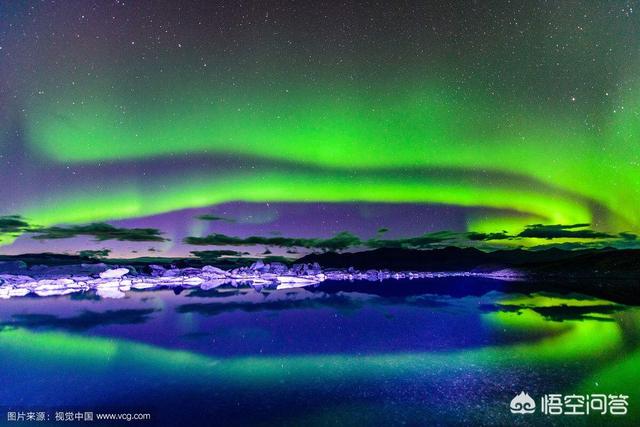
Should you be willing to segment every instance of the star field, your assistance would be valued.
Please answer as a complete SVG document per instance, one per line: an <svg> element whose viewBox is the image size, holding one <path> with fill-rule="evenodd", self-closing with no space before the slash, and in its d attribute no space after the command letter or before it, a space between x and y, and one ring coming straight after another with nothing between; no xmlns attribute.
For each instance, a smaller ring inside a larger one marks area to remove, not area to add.
<svg viewBox="0 0 640 427"><path fill-rule="evenodd" d="M449 221L402 218L394 228L416 235L439 228L478 232L521 231L527 224L590 224L596 230L614 233L640 231L640 107L638 2L436 2L363 3L359 2L116 2L65 1L9 2L0 5L0 177L1 215L19 215L41 226L129 220L143 228L152 216L196 208L211 208L228 202L336 204L378 204L440 206L454 213ZM354 226L349 209L328 209L337 218L318 215L316 232L327 222ZM179 240L194 223L179 227L166 223L173 242ZM297 236L295 225L277 231ZM370 223L370 233L389 224Z"/></svg>

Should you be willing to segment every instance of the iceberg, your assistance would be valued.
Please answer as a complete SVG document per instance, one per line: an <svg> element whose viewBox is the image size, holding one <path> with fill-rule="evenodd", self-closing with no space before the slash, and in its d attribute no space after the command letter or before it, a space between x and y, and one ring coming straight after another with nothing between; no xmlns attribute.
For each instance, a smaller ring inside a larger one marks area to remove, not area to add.
<svg viewBox="0 0 640 427"><path fill-rule="evenodd" d="M223 286L238 288L251 288L258 293L266 289L290 289L316 285L328 280L339 281L366 280L371 281L452 277L487 277L500 280L521 280L524 276L517 270L502 270L495 272L430 272L373 270L361 271L351 267L346 269L323 269L319 264L295 264L289 267L281 263L266 263L257 261L249 267L243 267L227 270L208 265L198 268L189 267L183 269L172 267L168 269L157 265L150 265L139 273L131 266L111 268L104 264L73 266L37 266L27 270L21 265L12 265L10 269L18 271L14 274L5 272L0 275L0 299L5 299L33 294L40 296L63 295L81 291L95 291L98 296L105 298L122 298L132 289L138 290L162 288L199 288L205 291ZM71 274L64 277L59 276L64 271Z"/></svg>
<svg viewBox="0 0 640 427"><path fill-rule="evenodd" d="M100 278L106 279L115 278L120 278L127 274L130 270L127 268L117 268L115 269L110 269L103 272L99 273Z"/></svg>

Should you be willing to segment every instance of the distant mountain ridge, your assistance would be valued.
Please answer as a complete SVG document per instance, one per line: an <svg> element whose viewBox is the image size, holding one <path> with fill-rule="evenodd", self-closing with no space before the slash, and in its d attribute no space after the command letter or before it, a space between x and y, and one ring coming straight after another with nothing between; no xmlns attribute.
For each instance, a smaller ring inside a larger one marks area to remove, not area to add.
<svg viewBox="0 0 640 427"><path fill-rule="evenodd" d="M472 248L447 247L442 249L424 250L385 248L362 252L344 253L329 252L320 254L311 254L298 259L296 263L312 263L316 262L325 268L343 268L405 270L428 271L490 271L508 268L515 268L532 274L551 275L564 275L596 277L619 277L623 278L640 277L640 249L621 250L610 248L594 250L568 251L554 248L540 251L529 251L520 249L485 252Z"/></svg>

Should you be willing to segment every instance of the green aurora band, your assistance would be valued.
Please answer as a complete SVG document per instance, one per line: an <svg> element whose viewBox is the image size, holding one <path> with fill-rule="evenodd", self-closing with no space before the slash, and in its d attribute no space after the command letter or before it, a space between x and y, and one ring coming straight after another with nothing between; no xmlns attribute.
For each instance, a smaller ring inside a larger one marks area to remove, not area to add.
<svg viewBox="0 0 640 427"><path fill-rule="evenodd" d="M119 25L129 25L133 34L148 31L135 25L139 16L116 26L78 27L64 19L54 24L58 32L45 41L29 43L15 36L9 90L2 111L0 126L9 135L14 117L18 115L29 150L45 164L67 167L99 167L106 163L153 161L162 159L234 156L244 163L226 168L223 160L209 170L167 170L166 177L131 176L112 186L90 181L15 202L12 210L41 225L123 219L232 201L248 201L437 203L494 209L496 215L469 216L468 231L519 231L528 223L589 223L603 232L640 231L640 85L637 74L640 57L630 47L639 39L635 17L613 21L608 7L584 6L597 23L575 37L576 25L583 25L570 5L558 5L560 12L549 11L526 30L496 26L494 37L474 35L494 56L486 57L467 41L451 41L464 55L422 52L397 33L399 54L407 52L402 62L394 62L394 44L383 37L380 48L331 53L306 40L310 50L270 50L282 40L261 26L255 36L239 30L238 37L246 42L236 51L227 49L227 38L200 39L196 28L184 28L185 43L161 49L135 43ZM502 174L500 181L489 184L476 179L486 174ZM519 37L516 51L495 41ZM254 168L256 159L276 166ZM555 29L554 38L547 37L547 25ZM319 63L304 62L316 54ZM72 42L75 30L82 37ZM49 22L44 8L41 19Z"/></svg>
<svg viewBox="0 0 640 427"><path fill-rule="evenodd" d="M549 223L595 222L593 204L603 205L608 214L595 226L615 230L638 230L640 213L639 169L626 161L640 155L640 144L629 143L640 134L620 113L605 134L600 136L614 150L589 149L597 135L581 132L569 122L553 128L541 117L519 131L501 132L490 123L487 104L468 105L445 96L447 90L412 90L375 102L360 94L344 94L340 103L312 96L256 98L253 102L261 107L243 113L240 99L224 107L208 105L196 96L177 103L190 108L166 110L148 105L131 108L125 117L114 117L115 111L99 101L64 107L62 115L51 113L52 104L41 104L29 133L32 143L55 163L85 163L173 155L177 153L239 154L278 159L321 167L307 171L259 170L248 172L233 170L212 177L205 172L170 174L161 182L126 183L93 195L85 188L68 189L57 195L59 202L52 204L33 199L24 209L26 216L41 224L66 223L128 218L231 201L354 201L443 203L462 206L510 209L527 215L522 218L483 218L469 221L469 230L478 231L512 230L536 219ZM452 176L440 178L393 174L392 168L445 168L464 172L484 169L527 177L559 190L556 194L505 182L498 186L478 184ZM389 175L370 177L368 171L389 169Z"/></svg>

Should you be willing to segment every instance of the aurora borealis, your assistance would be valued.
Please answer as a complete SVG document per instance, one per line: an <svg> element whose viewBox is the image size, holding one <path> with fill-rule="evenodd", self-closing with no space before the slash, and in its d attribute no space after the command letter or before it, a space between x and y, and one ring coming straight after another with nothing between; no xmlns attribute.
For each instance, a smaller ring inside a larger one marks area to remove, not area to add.
<svg viewBox="0 0 640 427"><path fill-rule="evenodd" d="M294 237L329 237L343 230L356 233L365 240L386 226L394 238L441 231L518 234L529 224L590 224L597 233L640 233L640 50L640 29L635 2L486 2L466 5L399 2L382 8L358 4L277 1L266 4L220 2L156 5L149 2L40 2L7 2L0 5L0 215L19 215L39 227L72 226L98 222L160 229L169 240L156 246L146 243L134 247L142 253L152 246L167 253L184 254L192 250L181 240L217 232L245 236L275 232ZM2 236L2 252L18 253L53 244L66 250L104 247L84 240L37 242L23 235ZM242 227L253 221L203 222L196 216L226 209L268 211L267 220L250 229ZM131 247L107 244L123 255ZM520 240L527 247L541 242Z"/></svg>
<svg viewBox="0 0 640 427"><path fill-rule="evenodd" d="M496 425L639 425L640 278L640 0L331 1L319 0L0 0L0 362L0 422L56 425L64 421L140 421L147 425L295 426Z"/></svg>

